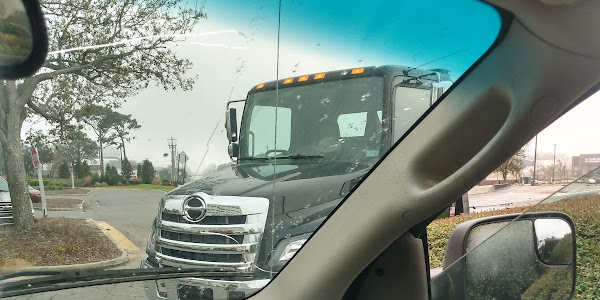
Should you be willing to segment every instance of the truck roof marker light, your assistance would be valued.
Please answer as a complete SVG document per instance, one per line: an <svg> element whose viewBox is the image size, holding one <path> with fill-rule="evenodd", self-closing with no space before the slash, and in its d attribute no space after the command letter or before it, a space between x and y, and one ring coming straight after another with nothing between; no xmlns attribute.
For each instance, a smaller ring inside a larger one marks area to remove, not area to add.
<svg viewBox="0 0 600 300"><path fill-rule="evenodd" d="M360 74L364 73L364 68L355 68L357 69L353 69L351 72L351 74Z"/></svg>
<svg viewBox="0 0 600 300"><path fill-rule="evenodd" d="M257 89L261 89L265 87L265 83L262 83L256 86Z"/></svg>
<svg viewBox="0 0 600 300"><path fill-rule="evenodd" d="M307 75L303 76L300 76L298 80L298 82L303 82L308 80L309 78L309 76Z"/></svg>
<svg viewBox="0 0 600 300"><path fill-rule="evenodd" d="M284 80L283 84L288 84L293 83L294 78L288 78Z"/></svg>
<svg viewBox="0 0 600 300"><path fill-rule="evenodd" d="M315 80L322 79L326 78L325 77L325 74L327 73L318 73L320 74L316 74L314 77Z"/></svg>

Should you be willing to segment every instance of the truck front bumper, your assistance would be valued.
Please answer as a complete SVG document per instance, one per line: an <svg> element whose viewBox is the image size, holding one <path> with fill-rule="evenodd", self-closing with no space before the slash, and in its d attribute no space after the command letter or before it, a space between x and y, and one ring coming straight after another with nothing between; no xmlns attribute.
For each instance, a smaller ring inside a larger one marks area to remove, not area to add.
<svg viewBox="0 0 600 300"><path fill-rule="evenodd" d="M147 298L154 300L178 300L184 297L192 299L221 300L240 300L248 298L263 287L267 285L270 279L251 280L243 281L220 280L197 278L187 278L157 280L153 281L144 281L144 288ZM141 269L160 268L145 258L141 262Z"/></svg>

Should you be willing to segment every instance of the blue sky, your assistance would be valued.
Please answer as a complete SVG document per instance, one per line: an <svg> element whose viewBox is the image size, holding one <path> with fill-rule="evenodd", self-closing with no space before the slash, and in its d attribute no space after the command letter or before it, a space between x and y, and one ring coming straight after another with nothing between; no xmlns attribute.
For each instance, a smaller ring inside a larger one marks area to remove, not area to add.
<svg viewBox="0 0 600 300"><path fill-rule="evenodd" d="M458 51L465 50L457 54L426 66L432 68L444 68L452 70L455 79L486 51L496 37L500 27L500 19L496 12L485 4L469 0L443 1L428 0L414 1L394 1L378 0L368 1L350 0L341 2L333 1L311 1L290 0L281 2L281 47L290 47L331 57L341 58L359 65L399 64L417 66ZM249 31L251 35L275 42L278 22L278 1L216 0L207 0L206 5L209 21L224 24ZM285 53L279 53L285 59Z"/></svg>

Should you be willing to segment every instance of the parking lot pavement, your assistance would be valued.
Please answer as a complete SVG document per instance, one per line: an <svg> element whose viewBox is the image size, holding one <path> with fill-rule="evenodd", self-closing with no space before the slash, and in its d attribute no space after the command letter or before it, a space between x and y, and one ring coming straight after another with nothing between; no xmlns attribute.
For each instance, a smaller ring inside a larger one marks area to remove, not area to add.
<svg viewBox="0 0 600 300"><path fill-rule="evenodd" d="M94 189L90 195L86 196L70 196L74 198L85 200L83 211L48 211L48 217L64 217L89 218L99 221L104 221L114 227L135 244L139 249L145 249L148 236L153 220L157 216L158 204L161 198L165 193L160 191L148 190ZM35 211L36 218L41 218L41 211ZM55 196L58 197L68 197L66 196Z"/></svg>
<svg viewBox="0 0 600 300"><path fill-rule="evenodd" d="M524 186L515 185L487 193L469 195L469 201L470 211L474 212L494 210L510 207L532 205L538 203L564 187L561 185L543 185L539 186L523 185Z"/></svg>

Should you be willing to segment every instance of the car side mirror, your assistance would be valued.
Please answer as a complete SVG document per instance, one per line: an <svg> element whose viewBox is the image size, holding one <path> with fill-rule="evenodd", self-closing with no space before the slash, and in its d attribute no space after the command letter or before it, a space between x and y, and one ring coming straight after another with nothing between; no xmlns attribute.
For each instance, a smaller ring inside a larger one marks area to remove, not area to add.
<svg viewBox="0 0 600 300"><path fill-rule="evenodd" d="M468 221L457 226L450 236L443 263L445 270L431 281L432 299L569 299L574 291L575 283L576 249L573 220L564 213L550 212L548 213L532 213L489 217Z"/></svg>
<svg viewBox="0 0 600 300"><path fill-rule="evenodd" d="M47 32L40 4L38 0L2 0L3 14L0 18L0 79L17 79L27 77L33 75L43 64L46 58L48 51L48 39Z"/></svg>
<svg viewBox="0 0 600 300"><path fill-rule="evenodd" d="M229 108L226 113L226 120L225 125L227 133L227 137L230 143L232 143L237 142L238 138L237 127L237 120L236 109L234 108Z"/></svg>

